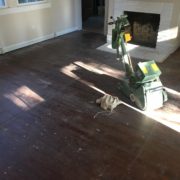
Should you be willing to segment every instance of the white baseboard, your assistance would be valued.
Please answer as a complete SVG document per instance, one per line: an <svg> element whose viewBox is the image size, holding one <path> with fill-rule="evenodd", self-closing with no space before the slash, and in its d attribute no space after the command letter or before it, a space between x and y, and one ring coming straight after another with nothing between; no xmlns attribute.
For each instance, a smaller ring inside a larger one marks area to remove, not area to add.
<svg viewBox="0 0 180 180"><path fill-rule="evenodd" d="M37 43L56 37L72 32L79 30L81 30L77 27L72 27L74 28L70 28L59 32L56 32L52 34L47 35L40 37L27 41L21 42L22 43L12 44L12 45L0 48L0 54L3 54L17 49L21 48Z"/></svg>
<svg viewBox="0 0 180 180"><path fill-rule="evenodd" d="M50 34L45 36L39 37L28 41L20 42L22 43L13 44L9 46L3 47L2 49L2 53L6 53L17 49L21 48L37 43L50 39L54 38L54 34Z"/></svg>
<svg viewBox="0 0 180 180"><path fill-rule="evenodd" d="M56 37L69 33L79 30L81 29L77 27L72 27L74 28L70 28L57 32L55 32L54 35Z"/></svg>

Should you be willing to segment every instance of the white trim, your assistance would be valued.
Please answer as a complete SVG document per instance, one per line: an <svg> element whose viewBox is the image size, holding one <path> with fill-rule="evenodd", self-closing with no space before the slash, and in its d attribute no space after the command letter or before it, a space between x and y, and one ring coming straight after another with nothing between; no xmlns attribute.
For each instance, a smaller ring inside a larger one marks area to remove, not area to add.
<svg viewBox="0 0 180 180"><path fill-rule="evenodd" d="M0 54L4 54L4 53L8 52L21 48L37 43L56 37L69 33L79 30L79 28L77 27L72 27L74 28L70 28L62 31L47 35L40 37L27 41L26 41L19 43L15 44L5 47L0 48L1 52L0 50Z"/></svg>
<svg viewBox="0 0 180 180"><path fill-rule="evenodd" d="M107 35L108 29L108 19L109 21L108 14L109 4L109 0L105 0L105 8L104 21L104 35Z"/></svg>
<svg viewBox="0 0 180 180"><path fill-rule="evenodd" d="M76 10L76 19L75 17L76 21L76 25L78 28L78 30L82 30L82 0L77 0L77 4L80 4L75 6L76 8L75 12Z"/></svg>
<svg viewBox="0 0 180 180"><path fill-rule="evenodd" d="M51 7L51 3L50 3L42 2L44 3L32 4L31 5L29 4L25 6L20 6L12 8L2 8L0 11L0 15L6 15L10 14L19 13L31 11L42 9L46 8L50 8Z"/></svg>
<svg viewBox="0 0 180 180"><path fill-rule="evenodd" d="M56 37L69 33L79 30L81 29L77 27L72 27L74 28L70 28L57 32L55 32L54 35Z"/></svg>
<svg viewBox="0 0 180 180"><path fill-rule="evenodd" d="M20 3L19 4L19 0L17 0L17 5L20 6L24 6L35 5L43 3L47 3L47 0L44 0L32 2Z"/></svg>
<svg viewBox="0 0 180 180"><path fill-rule="evenodd" d="M112 35L108 34L107 35L106 39L107 41L108 42L110 43L112 40Z"/></svg>
<svg viewBox="0 0 180 180"><path fill-rule="evenodd" d="M19 43L15 44L5 47L2 48L2 54L8 52L21 48L31 45L37 43L50 39L54 38L54 34L50 34L45 36L40 37L27 41L26 41Z"/></svg>
<svg viewBox="0 0 180 180"><path fill-rule="evenodd" d="M0 6L0 10L6 8L7 8L7 0L4 0L5 5L4 6Z"/></svg>

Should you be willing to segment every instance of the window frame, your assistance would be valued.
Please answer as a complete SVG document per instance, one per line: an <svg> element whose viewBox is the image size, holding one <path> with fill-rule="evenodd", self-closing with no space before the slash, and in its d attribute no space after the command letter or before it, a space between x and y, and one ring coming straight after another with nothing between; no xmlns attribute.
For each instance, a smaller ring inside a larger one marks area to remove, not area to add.
<svg viewBox="0 0 180 180"><path fill-rule="evenodd" d="M30 3L28 3L18 4L18 0L13 0L16 2L12 4L8 1L10 0L4 0L5 2L5 6L0 6L0 16L11 14L21 13L26 12L42 9L49 8L51 8L51 4L50 0L46 0Z"/></svg>
<svg viewBox="0 0 180 180"><path fill-rule="evenodd" d="M1 9L7 8L7 0L3 0L5 5L4 6L0 6L0 10Z"/></svg>
<svg viewBox="0 0 180 180"><path fill-rule="evenodd" d="M19 4L19 0L17 0L17 6L23 6L34 5L38 4L47 3L48 1L49 0L44 0L32 2L20 3Z"/></svg>

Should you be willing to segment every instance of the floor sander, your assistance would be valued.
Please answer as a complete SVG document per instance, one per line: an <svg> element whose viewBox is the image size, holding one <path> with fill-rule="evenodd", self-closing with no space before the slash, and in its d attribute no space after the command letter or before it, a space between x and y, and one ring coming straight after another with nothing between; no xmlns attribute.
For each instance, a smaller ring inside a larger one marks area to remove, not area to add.
<svg viewBox="0 0 180 180"><path fill-rule="evenodd" d="M151 60L137 63L135 67L132 64L131 58L129 54L126 49L126 43L131 40L131 35L127 31L127 27L131 26L130 25L127 15L122 15L116 19L112 18L111 16L112 22L109 22L109 25L114 25L114 28L112 30L112 48L117 50L117 60L122 60L122 63L124 67L125 72L125 76L120 84L120 89L126 96L130 98L131 101L135 103L138 108L142 110L152 110L157 109L163 106L164 102L167 101L168 97L167 98L167 93L160 80L161 71L157 65L154 60ZM120 47L121 49L121 55L120 52Z"/></svg>

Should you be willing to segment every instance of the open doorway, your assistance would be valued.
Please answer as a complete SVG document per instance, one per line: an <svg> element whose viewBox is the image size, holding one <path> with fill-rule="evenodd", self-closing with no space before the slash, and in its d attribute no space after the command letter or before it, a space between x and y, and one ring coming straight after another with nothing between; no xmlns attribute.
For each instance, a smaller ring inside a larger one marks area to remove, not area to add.
<svg viewBox="0 0 180 180"><path fill-rule="evenodd" d="M105 0L82 0L82 28L83 30L97 33L104 34L104 30L105 14Z"/></svg>

